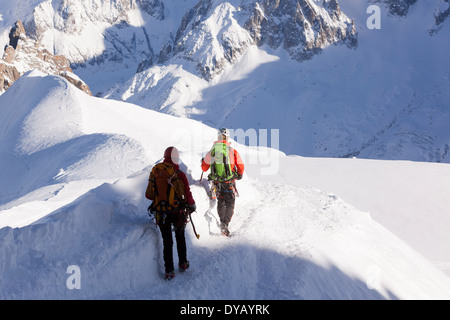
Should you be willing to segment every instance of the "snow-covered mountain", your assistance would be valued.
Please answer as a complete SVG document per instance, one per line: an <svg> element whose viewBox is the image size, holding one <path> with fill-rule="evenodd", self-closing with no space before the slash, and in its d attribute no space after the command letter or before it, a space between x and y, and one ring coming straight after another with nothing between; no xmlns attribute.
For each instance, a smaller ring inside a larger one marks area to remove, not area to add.
<svg viewBox="0 0 450 320"><path fill-rule="evenodd" d="M214 126L224 125L245 130L283 128L279 146L284 152L308 156L357 157L384 159L402 159L439 162L449 162L449 133L447 129L449 92L449 0L432 1L380 0L355 1L347 0L299 0L267 1L245 0L221 1L204 0L178 1L171 0L95 1L19 1L15 6L1 4L0 40L6 41L11 24L21 17L27 32L52 53L66 56L76 74L87 83L95 95L130 102L165 113L196 119ZM374 18L380 20L381 29L368 29L367 22ZM380 16L372 16L369 5L380 7Z"/></svg>
<svg viewBox="0 0 450 320"><path fill-rule="evenodd" d="M275 49L281 47L285 48L294 59L302 61L310 58L331 44L347 41L352 46L356 44L356 32L352 23L341 11L336 0L323 2L323 7L319 6L313 1L306 0L298 1L294 0L261 2L255 1L226 1L220 2L209 0L202 0L192 9L186 13L177 32L173 46L173 56L192 62L202 78L210 80L216 75L221 74L227 65L236 63L250 45L267 45ZM163 62L169 61L171 56L166 53Z"/></svg>
<svg viewBox="0 0 450 320"><path fill-rule="evenodd" d="M115 1L60 1L40 1L27 7L29 12L24 21L28 33L45 45L47 49L55 54L65 55L73 64L102 64L109 62L130 65L140 63L138 71L159 62L165 62L174 57L180 56L186 60L193 62L194 66L203 78L210 79L224 69L225 62L232 63L252 44L266 44L277 49L281 44L298 60L307 59L328 45L342 41L348 41L351 46L356 44L356 33L351 22L340 9L336 0L325 0L322 5L310 0L296 1L292 0L259 2L254 0L232 1L214 1L210 0L190 1L151 0ZM18 7L26 6L19 1Z"/></svg>
<svg viewBox="0 0 450 320"><path fill-rule="evenodd" d="M233 142L246 163L246 175L237 184L240 195L230 227L235 236L228 238L220 237L215 209L209 212L208 184L200 180L200 159L209 150L217 130L193 120L174 117L123 102L111 101L86 95L61 77L34 71L21 76L0 98L0 181L0 227L0 298L5 299L227 299L450 299L450 278L440 270L448 269L448 195L450 168L448 164L379 161L352 159L318 159L287 156L275 149L249 147ZM200 239L195 238L189 224L186 231L190 269L167 284L163 279L161 236L145 212L149 203L144 197L149 171L168 145L179 146L183 168L187 173L198 208L193 217ZM388 229L396 226L420 242L425 252L434 249L433 263ZM388 228L375 221L380 215L391 216L394 211L398 214L389 218Z"/></svg>

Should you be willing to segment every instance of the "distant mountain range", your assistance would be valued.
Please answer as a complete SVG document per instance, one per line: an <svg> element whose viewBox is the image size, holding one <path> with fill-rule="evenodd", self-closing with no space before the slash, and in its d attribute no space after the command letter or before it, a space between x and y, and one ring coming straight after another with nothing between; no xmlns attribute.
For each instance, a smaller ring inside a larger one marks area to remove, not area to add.
<svg viewBox="0 0 450 320"><path fill-rule="evenodd" d="M23 73L34 68L50 74L62 75L86 92L101 97L126 101L176 116L193 118L211 125L244 129L280 129L278 147L284 152L308 156L331 157L357 157L442 162L450 162L449 97L450 87L449 0L431 1L401 0L320 0L237 0L225 1L199 0L118 0L102 1L38 0L28 1L20 0L13 4L0 4L0 93L7 89ZM371 4L381 8L381 30L369 30L365 24L371 13L366 10Z"/></svg>

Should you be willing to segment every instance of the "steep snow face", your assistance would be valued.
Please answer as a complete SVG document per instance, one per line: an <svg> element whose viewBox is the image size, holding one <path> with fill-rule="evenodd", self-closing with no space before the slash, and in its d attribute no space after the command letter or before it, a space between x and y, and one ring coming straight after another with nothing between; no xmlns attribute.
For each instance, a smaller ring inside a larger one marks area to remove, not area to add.
<svg viewBox="0 0 450 320"><path fill-rule="evenodd" d="M1 96L0 145L0 176L3 181L10 180L10 183L2 183L0 187L0 205L7 203L41 187L77 180L83 178L88 180L100 177L104 179L113 178L118 175L131 173L145 161L141 146L134 140L123 136L108 133L88 132L83 103L83 93L74 87L64 78L56 76L47 77L42 73L35 71L23 76ZM90 167L87 163L97 163L96 168ZM115 162L121 158L124 162Z"/></svg>
<svg viewBox="0 0 450 320"><path fill-rule="evenodd" d="M81 115L79 102L64 94L57 90L53 90L52 86L60 87L65 87L69 91L68 84L60 78L46 78L42 72L34 71L25 75L16 86L2 96L2 106L1 111L3 115L0 126L2 129L2 146L9 146L9 149L15 150L18 154L31 154L47 148L52 147L61 142L77 137L81 134ZM35 90L36 86L36 82L29 79L42 79L46 91L42 92ZM25 87L29 92L28 96L21 94ZM46 127L45 131L41 132L42 126Z"/></svg>
<svg viewBox="0 0 450 320"><path fill-rule="evenodd" d="M175 46L174 54L194 63L194 66L202 77L208 80L212 79L214 75L222 72L226 64L233 63L247 48L252 42L249 34L237 21L235 16L239 14L238 10L228 2L222 2L217 4L210 0L201 0L197 6L186 14L177 33L177 40Z"/></svg>
<svg viewBox="0 0 450 320"><path fill-rule="evenodd" d="M168 145L178 144L181 152L193 145L203 150L202 141L210 142L216 135L214 130L195 121L179 122L183 119L174 119L172 125L167 127L152 126L153 121L164 121L167 115L125 103L88 96L69 84L64 78L56 76L46 76L37 70L20 77L0 98L0 154L0 177L5 181L11 179L11 184L0 184L0 206L45 186L53 186L80 180L116 179L130 174L144 167L148 161L156 161L162 156L151 151L157 149L162 153ZM111 129L111 121L113 121L115 129ZM89 108L94 103L97 108Z"/></svg>
<svg viewBox="0 0 450 320"><path fill-rule="evenodd" d="M106 98L111 98L141 105L145 105L146 108L177 116L188 117L194 114L199 113L193 108L189 108L189 105L194 105L197 101L201 100L201 90L208 86L208 82L186 70L179 64L166 64L153 66L144 71L138 73L126 83L115 86L112 91L107 93Z"/></svg>

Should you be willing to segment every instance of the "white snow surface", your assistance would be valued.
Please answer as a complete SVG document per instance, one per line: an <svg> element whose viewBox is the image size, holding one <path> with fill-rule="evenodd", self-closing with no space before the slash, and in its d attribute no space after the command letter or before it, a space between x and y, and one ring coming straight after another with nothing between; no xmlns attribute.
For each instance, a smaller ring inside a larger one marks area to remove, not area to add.
<svg viewBox="0 0 450 320"><path fill-rule="evenodd" d="M21 77L0 98L0 299L450 299L450 277L442 271L450 265L448 245L450 164L350 159L320 159L291 156L270 148L244 146L236 142L232 144L242 155L246 164L246 174L237 184L239 195L230 228L233 235L230 239L219 235L215 207L210 213L206 180L200 181L200 159L210 149L217 130L197 121L170 116L131 104L88 96L70 85L65 79L32 71ZM189 224L186 230L188 256L191 268L168 283L163 280L162 243L160 234L145 212L150 202L143 197L150 170L170 144L179 148L182 161L181 168L187 173L198 210L192 217L200 238L195 237ZM77 266L80 273L80 289L69 289L70 266ZM433 251L433 260L419 252L417 248Z"/></svg>

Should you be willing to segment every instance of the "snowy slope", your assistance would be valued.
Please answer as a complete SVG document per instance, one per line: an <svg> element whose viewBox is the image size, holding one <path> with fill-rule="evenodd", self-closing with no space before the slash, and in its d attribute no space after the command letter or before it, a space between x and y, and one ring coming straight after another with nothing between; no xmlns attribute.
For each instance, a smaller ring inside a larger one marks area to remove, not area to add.
<svg viewBox="0 0 450 320"><path fill-rule="evenodd" d="M344 201L333 193L310 186L296 186L286 174L308 163L304 160L287 157L277 150L247 147L234 143L247 162L247 173L238 184L240 194L231 226L235 236L229 239L218 236L215 209L209 214L204 182L200 183L200 159L208 150L215 136L215 130L196 121L172 117L130 104L91 97L70 86L63 78L33 72L21 78L0 98L1 166L2 196L6 190L13 190L1 200L0 223L0 298L127 298L150 299L450 299L450 279L428 260L364 212ZM198 207L193 219L201 236L197 241L189 225L186 231L191 268L186 274L178 275L169 286L162 278L162 246L159 233L146 215L147 201L143 196L150 168L158 160L168 145L175 145L180 148L183 168L187 172ZM73 265L78 266L81 274L81 289L68 290L66 283L70 275L66 270ZM389 166L389 162L371 162L353 159L355 168ZM267 176L267 154L279 169ZM430 164L438 173L448 176L449 167ZM407 170L413 173L422 167L411 162ZM381 196L372 189L365 189L375 198ZM50 122L52 116L62 120ZM448 181L441 181L448 190Z"/></svg>
<svg viewBox="0 0 450 320"><path fill-rule="evenodd" d="M448 172L450 168L450 164L438 164L402 161L391 161L348 159L310 158L294 156L280 158L278 174L261 176L262 180L273 183L289 184L301 187L312 187L332 193L361 211L369 213L371 217L405 241L421 254L431 261L443 271L450 276L450 247L448 227L450 223L450 200L446 192L449 181ZM249 167L249 175L259 168Z"/></svg>
<svg viewBox="0 0 450 320"><path fill-rule="evenodd" d="M113 179L131 174L146 164L157 159L152 149L165 147L169 141L180 141L187 130L196 132L199 137L202 133L202 125L192 121L182 123L193 123L192 128L182 126L177 132L165 127L163 131L168 140L148 145L150 141L162 134L161 128L150 125L150 121L145 122L141 121L143 114L157 122L169 116L154 112L149 113L137 106L100 99L96 101L97 108L90 108L91 102L77 92L75 88L59 77L48 77L35 70L27 76L20 78L18 84L2 95L1 112L5 115L1 117L2 135L0 139L1 161L1 176L3 181L12 181L1 185L1 204L7 203L41 187L49 185L56 186L60 183L72 182L80 180ZM120 129L122 133L110 132L111 121ZM182 120L173 119L175 125ZM122 122L127 118L132 124ZM50 188L49 193L58 192ZM114 116L115 111L120 115ZM27 171L27 175L20 174Z"/></svg>

